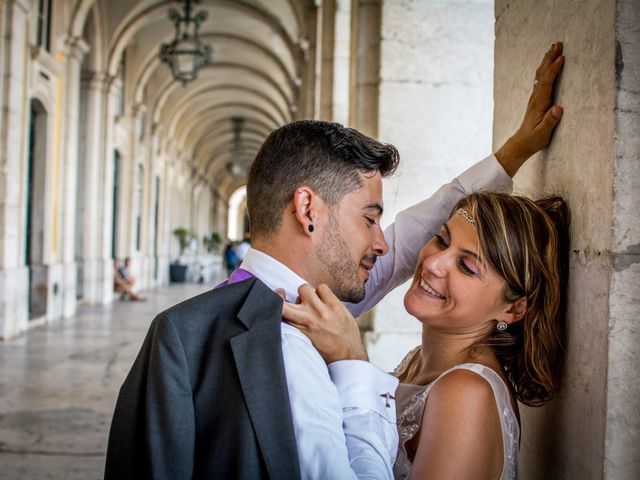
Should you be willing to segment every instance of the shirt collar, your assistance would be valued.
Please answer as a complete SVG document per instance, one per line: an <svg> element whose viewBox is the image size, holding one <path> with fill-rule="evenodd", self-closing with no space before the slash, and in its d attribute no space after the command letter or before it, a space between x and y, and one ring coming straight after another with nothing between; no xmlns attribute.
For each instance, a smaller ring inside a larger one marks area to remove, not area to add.
<svg viewBox="0 0 640 480"><path fill-rule="evenodd" d="M240 268L247 270L253 274L271 289L275 291L276 289L281 288L285 290L286 301L294 304L298 296L298 288L303 284L307 282L286 266L272 257L254 248L250 248L244 257Z"/></svg>

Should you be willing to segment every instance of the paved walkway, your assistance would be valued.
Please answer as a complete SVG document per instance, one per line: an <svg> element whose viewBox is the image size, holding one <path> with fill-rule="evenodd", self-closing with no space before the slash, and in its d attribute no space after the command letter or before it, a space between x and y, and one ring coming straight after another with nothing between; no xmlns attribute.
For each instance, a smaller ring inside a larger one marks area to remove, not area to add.
<svg viewBox="0 0 640 480"><path fill-rule="evenodd" d="M204 291L207 287L202 285L187 284L163 288L152 292L145 292L147 302L117 302L107 307L80 305L77 316L32 329L19 339L0 343L0 478L8 480L53 479L76 480L99 479L103 477L108 431L118 391L136 356L150 323L156 314L171 305Z"/></svg>

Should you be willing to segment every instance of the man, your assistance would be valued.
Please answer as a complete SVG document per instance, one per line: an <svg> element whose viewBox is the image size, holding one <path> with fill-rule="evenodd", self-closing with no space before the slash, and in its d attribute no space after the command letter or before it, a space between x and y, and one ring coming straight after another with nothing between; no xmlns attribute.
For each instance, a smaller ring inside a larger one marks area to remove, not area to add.
<svg viewBox="0 0 640 480"><path fill-rule="evenodd" d="M281 299L273 290L283 288L286 301L295 301L299 285L325 283L358 314L372 307L383 295L411 275L420 247L446 217L456 200L478 188L510 188L510 179L527 157L546 145L561 113L557 106L549 110L552 85L558 70L547 68L540 72L543 89L534 90L522 127L502 149L439 190L432 198L398 215L396 222L383 234L379 222L382 211L382 178L396 170L397 151L338 124L310 121L295 122L277 129L266 139L250 170L247 192L253 246L226 286L195 297L158 315L151 326L140 353L121 390L111 429L105 478L330 478L390 478L397 445L393 393L398 380L360 360L339 361L327 366L304 334L281 321ZM556 50L547 67L562 53Z"/></svg>

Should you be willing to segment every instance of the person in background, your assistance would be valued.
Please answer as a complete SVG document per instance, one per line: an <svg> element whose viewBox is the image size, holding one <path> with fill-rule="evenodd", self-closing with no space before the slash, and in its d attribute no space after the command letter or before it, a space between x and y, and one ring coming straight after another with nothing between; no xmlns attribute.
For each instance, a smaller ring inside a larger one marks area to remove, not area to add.
<svg viewBox="0 0 640 480"><path fill-rule="evenodd" d="M243 239L235 248L236 253L238 260L238 264L242 262L246 254L250 248L249 236L246 233Z"/></svg>
<svg viewBox="0 0 640 480"><path fill-rule="evenodd" d="M231 275L231 274L237 267L238 263L237 254L234 247L233 243L229 242L225 247L223 253L223 260L225 267L227 271L227 276Z"/></svg>
<svg viewBox="0 0 640 480"><path fill-rule="evenodd" d="M123 265L121 265L118 259L114 259L114 267L113 271L114 283L114 291L120 294L120 300L144 301L146 298L134 292L133 287L135 282L134 278L130 273L130 258L126 257Z"/></svg>

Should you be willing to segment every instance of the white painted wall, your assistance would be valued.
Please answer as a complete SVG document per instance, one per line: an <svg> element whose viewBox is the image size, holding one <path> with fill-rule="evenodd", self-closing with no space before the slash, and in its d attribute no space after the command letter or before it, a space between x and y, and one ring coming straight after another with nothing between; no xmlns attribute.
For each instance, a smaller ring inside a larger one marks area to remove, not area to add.
<svg viewBox="0 0 640 480"><path fill-rule="evenodd" d="M386 226L392 222L397 212L430 195L441 185L491 152L493 97L493 71L494 21L492 1L474 1L452 0L414 2L406 0L388 0L383 3L382 24L379 138L397 146L401 156L401 166L395 179L385 180L384 189L385 212L383 222ZM410 348L420 343L418 322L404 312L402 300L406 287L401 286L385 298L376 309L374 319L374 332L367 335L369 354L372 361L386 370L392 369Z"/></svg>

